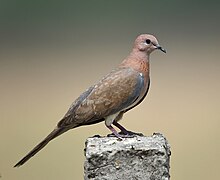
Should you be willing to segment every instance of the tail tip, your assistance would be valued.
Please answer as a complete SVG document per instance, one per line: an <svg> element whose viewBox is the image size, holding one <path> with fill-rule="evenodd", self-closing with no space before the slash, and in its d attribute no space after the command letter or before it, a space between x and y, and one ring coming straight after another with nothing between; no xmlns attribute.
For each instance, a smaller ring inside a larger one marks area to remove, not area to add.
<svg viewBox="0 0 220 180"><path fill-rule="evenodd" d="M18 168L24 164L21 162L16 163L13 167L14 168Z"/></svg>
<svg viewBox="0 0 220 180"><path fill-rule="evenodd" d="M16 164L12 167L15 168L19 168L21 165L20 164Z"/></svg>

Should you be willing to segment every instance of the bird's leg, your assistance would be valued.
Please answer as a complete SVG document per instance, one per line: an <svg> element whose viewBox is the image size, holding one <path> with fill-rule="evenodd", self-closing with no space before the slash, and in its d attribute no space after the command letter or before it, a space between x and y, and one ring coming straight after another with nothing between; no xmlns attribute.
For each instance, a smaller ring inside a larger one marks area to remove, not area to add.
<svg viewBox="0 0 220 180"><path fill-rule="evenodd" d="M122 119L124 112L120 112L117 116L112 123L114 125L122 131L118 134L122 135L120 134L126 135L126 137L131 134L129 132L129 131L124 128L124 127L117 122L121 119Z"/></svg>
<svg viewBox="0 0 220 180"><path fill-rule="evenodd" d="M114 135L121 140L123 140L123 138L129 138L134 137L134 134L130 133L130 131L126 131L129 133L127 134L121 134L117 133L117 131L110 125L106 125L111 131L113 134L107 135L111 137L113 135ZM120 126L122 127L121 124Z"/></svg>
<svg viewBox="0 0 220 180"><path fill-rule="evenodd" d="M113 114L109 116L105 119L105 124L115 136L122 140L122 138L124 138L133 137L133 133L129 133L129 131L128 131L123 127L119 124L118 125L117 120L120 120L122 118L123 114L124 113L119 113L121 112L114 114ZM112 126L112 124L119 128L122 132L121 134L117 133L117 132Z"/></svg>
<svg viewBox="0 0 220 180"><path fill-rule="evenodd" d="M121 125L117 122L115 121L113 121L113 125L114 125L119 128L124 135L128 135L129 133L129 131L127 130Z"/></svg>
<svg viewBox="0 0 220 180"><path fill-rule="evenodd" d="M114 121L113 124L114 125L120 129L122 131L119 133L121 133L127 137L134 137L135 135L142 136L144 135L142 133L138 133L126 130L123 126L118 123L119 122ZM122 134L118 134L120 135Z"/></svg>
<svg viewBox="0 0 220 180"><path fill-rule="evenodd" d="M106 125L114 135L118 138L122 140L122 138L120 134L118 134L116 130L110 125Z"/></svg>

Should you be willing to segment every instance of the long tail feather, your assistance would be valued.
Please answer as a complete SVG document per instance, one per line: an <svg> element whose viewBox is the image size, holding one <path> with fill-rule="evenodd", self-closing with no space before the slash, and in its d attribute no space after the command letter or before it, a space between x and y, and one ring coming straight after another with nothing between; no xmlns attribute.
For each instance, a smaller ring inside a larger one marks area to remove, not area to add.
<svg viewBox="0 0 220 180"><path fill-rule="evenodd" d="M20 167L22 165L37 153L51 141L51 140L67 131L69 129L61 128L57 128L55 129L42 141L36 146L24 157L16 164L15 163L14 167Z"/></svg>

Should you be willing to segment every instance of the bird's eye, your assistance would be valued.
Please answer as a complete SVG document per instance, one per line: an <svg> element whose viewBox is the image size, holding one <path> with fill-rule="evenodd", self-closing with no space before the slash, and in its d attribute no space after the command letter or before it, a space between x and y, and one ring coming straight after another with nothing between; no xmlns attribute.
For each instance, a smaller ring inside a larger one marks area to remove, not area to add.
<svg viewBox="0 0 220 180"><path fill-rule="evenodd" d="M150 44L151 42L151 40L150 39L146 39L145 43L146 41L146 44Z"/></svg>

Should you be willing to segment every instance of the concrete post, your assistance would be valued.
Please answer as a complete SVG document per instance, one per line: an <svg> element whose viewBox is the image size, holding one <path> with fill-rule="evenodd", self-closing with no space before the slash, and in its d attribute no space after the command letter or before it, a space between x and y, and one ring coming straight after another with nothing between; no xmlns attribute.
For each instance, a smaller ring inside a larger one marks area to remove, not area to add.
<svg viewBox="0 0 220 180"><path fill-rule="evenodd" d="M92 137L87 139L85 147L85 154L86 158L84 166L84 180L122 180L120 179L129 180L169 180L170 178L169 172L170 164L170 146L166 139L163 135L158 133L154 133L153 135L148 137L144 136L137 136L130 138L124 138L122 141L115 137Z"/></svg>

